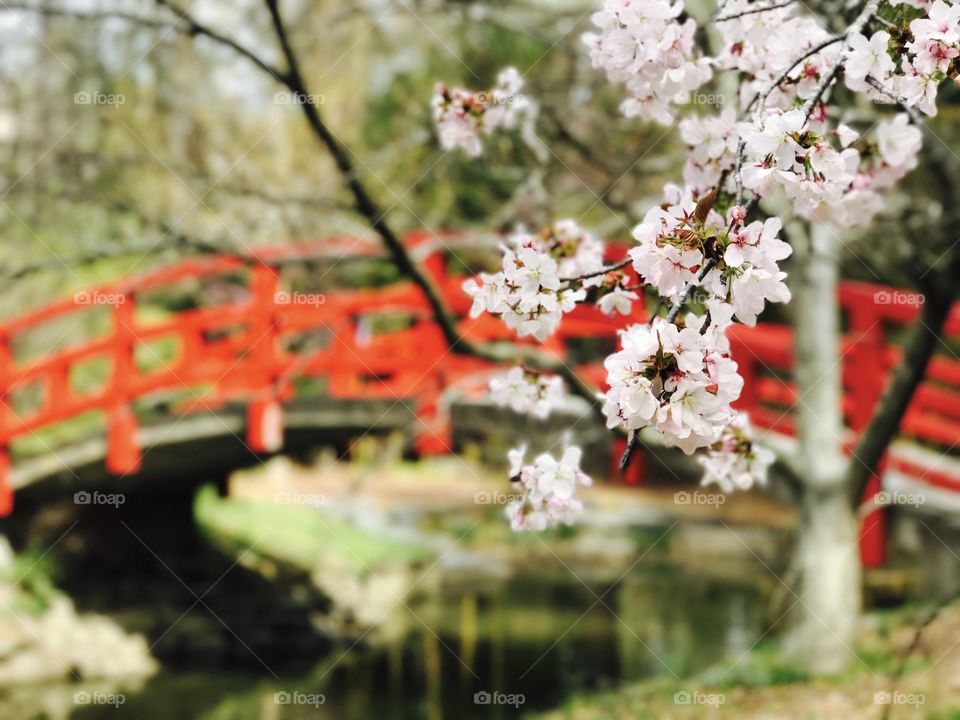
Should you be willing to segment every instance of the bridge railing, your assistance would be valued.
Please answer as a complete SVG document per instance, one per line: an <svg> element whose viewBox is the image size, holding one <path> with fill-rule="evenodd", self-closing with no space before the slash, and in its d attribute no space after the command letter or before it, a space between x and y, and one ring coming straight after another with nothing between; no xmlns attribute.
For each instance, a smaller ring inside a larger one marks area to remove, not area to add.
<svg viewBox="0 0 960 720"><path fill-rule="evenodd" d="M180 413L215 408L238 398L247 402L247 443L256 453L276 450L282 440L282 403L295 395L295 378L323 378L329 396L345 398L377 397L413 402L423 422L415 439L421 453L450 452L450 427L439 415L443 388L491 369L489 364L450 352L420 290L408 282L375 289L330 289L316 303L296 303L282 289L280 270L285 264L319 256L383 256L377 244L343 237L320 243L267 249L252 257L218 256L193 259L88 292L88 297L111 298L112 331L22 363L13 356L16 337L90 307L70 297L0 324L0 511L10 511L10 446L15 440L92 410L106 417L108 470L117 474L136 473L142 461L134 402L149 395L187 391L188 399L175 406ZM842 345L845 418L853 433L863 428L899 354L888 328L913 322L920 309L902 290L844 281L839 299L847 319ZM767 323L752 329L737 325L731 336L733 352L746 381L739 406L749 411L758 427L794 434L790 410L798 400L792 373L794 358L792 329ZM946 354L936 358L902 425L904 436L942 448L960 442L960 361ZM460 236L419 232L404 239L425 265L458 319L460 333L474 341L517 340L501 321L487 315L469 319L470 300L461 289L465 277L447 271L446 256ZM145 321L139 312L143 294L189 281L206 284L237 275L245 277L245 296ZM573 362L569 347L580 340L596 339L611 344L617 330L647 318L639 303L631 316L608 318L593 307L581 306L568 316L544 348ZM74 367L95 358L107 359L112 367L106 384L81 393L70 384ZM137 349L163 340L177 347L173 358L150 370L137 367ZM908 468L909 460L894 457L891 461L932 483L960 490L956 478L924 468ZM600 355L580 361L575 370L601 388L605 375ZM12 405L13 396L31 385L39 388L39 403L32 412L17 412ZM398 312L408 317L405 328L371 332L371 319ZM960 310L955 308L947 325L948 342L960 337ZM629 469L628 480L640 481L640 464ZM613 248L610 260L622 258L625 248Z"/></svg>

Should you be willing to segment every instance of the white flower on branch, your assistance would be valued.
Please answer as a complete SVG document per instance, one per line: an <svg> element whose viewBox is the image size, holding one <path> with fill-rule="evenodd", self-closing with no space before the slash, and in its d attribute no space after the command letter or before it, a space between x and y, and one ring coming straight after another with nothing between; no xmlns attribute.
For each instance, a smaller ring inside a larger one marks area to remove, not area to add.
<svg viewBox="0 0 960 720"><path fill-rule="evenodd" d="M505 510L514 531L541 531L553 526L572 523L578 513L582 511L582 503L574 497L578 486L589 486L593 481L580 468L582 449L576 446L566 447L559 461L547 453L539 455L532 464L524 464L526 447L515 448L509 452L511 482L520 493L520 498L510 501Z"/></svg>
<svg viewBox="0 0 960 720"><path fill-rule="evenodd" d="M515 412L532 415L541 419L548 417L554 410L562 408L566 400L566 394L562 378L529 371L521 367L513 367L506 373L491 378L489 385L492 400L499 405L511 407Z"/></svg>

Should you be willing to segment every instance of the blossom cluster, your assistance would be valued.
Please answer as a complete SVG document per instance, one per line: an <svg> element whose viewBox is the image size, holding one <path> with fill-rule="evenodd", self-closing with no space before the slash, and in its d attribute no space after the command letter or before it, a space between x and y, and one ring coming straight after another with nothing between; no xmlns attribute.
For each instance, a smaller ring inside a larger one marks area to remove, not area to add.
<svg viewBox="0 0 960 720"><path fill-rule="evenodd" d="M580 468L582 450L574 445L566 448L559 461L547 453L537 456L532 464L525 464L526 447L515 448L508 453L511 481L521 496L508 504L505 511L514 531L540 531L559 524L570 524L582 508L582 503L574 497L578 486L589 486L592 481Z"/></svg>
<svg viewBox="0 0 960 720"><path fill-rule="evenodd" d="M822 74L832 66L837 59L839 50L837 45L829 45L794 67L795 60L827 41L830 35L812 15L799 12L799 3L783 5L773 0L726 0L716 25L722 37L723 47L715 61L719 66L742 74L744 81L741 85L741 99L745 105L779 78L786 76L786 80L777 84L767 99L767 105L786 110L798 100L805 101L813 94ZM762 3L773 7L759 12Z"/></svg>
<svg viewBox="0 0 960 720"><path fill-rule="evenodd" d="M718 484L724 492L730 492L736 489L746 490L757 484L766 484L768 472L775 459L774 452L754 442L748 418L745 413L737 413L723 430L720 439L709 447L706 453L697 458L705 470L701 485Z"/></svg>
<svg viewBox="0 0 960 720"><path fill-rule="evenodd" d="M782 225L777 217L744 225L745 209L734 205L724 217L712 208L708 198L695 200L690 192L668 185L665 205L651 208L632 234L639 244L629 251L635 269L642 280L656 288L661 295L673 302L679 301L688 286L699 283L712 297L732 303L732 309L716 308L719 313L735 313L739 321L753 326L766 302L788 302L791 296L784 282L786 274L779 269L778 262L790 256L790 247L777 237ZM709 258L713 268L701 278L699 272Z"/></svg>
<svg viewBox="0 0 960 720"><path fill-rule="evenodd" d="M593 23L600 29L600 34L590 33L583 35L594 67L604 68L610 81L625 84L630 96L620 107L627 118L636 116L669 125L675 115L669 103L683 100L712 77L709 60L696 57L694 50L695 21L689 18L681 23L678 19L685 9L681 0L607 0L602 9L592 16Z"/></svg>
<svg viewBox="0 0 960 720"><path fill-rule="evenodd" d="M881 197L876 191L892 185L914 167L921 142L920 130L909 125L905 114L877 122L874 143L842 124L831 130L825 122L808 122L800 108L782 113L772 109L761 125L743 123L740 131L745 143L745 162L742 169L743 186L764 198L781 188L792 201L795 212L802 217L815 221L828 221L841 226L861 225L869 222L882 206Z"/></svg>
<svg viewBox="0 0 960 720"><path fill-rule="evenodd" d="M701 333L704 322L719 327L730 320L719 312L721 303L714 303L710 319L690 315L684 328L659 317L650 324L632 326L621 333L621 349L605 360L609 389L605 395L603 410L610 429L621 425L630 431L655 426L669 446L677 446L687 454L718 441L723 428L732 417L731 403L739 397L743 384L735 362L724 352L722 331ZM715 308L721 316L717 321L712 320Z"/></svg>
<svg viewBox="0 0 960 720"><path fill-rule="evenodd" d="M545 340L578 303L595 303L604 314L629 316L647 286L666 300L671 310L621 331L619 350L605 359L608 390L602 395L607 425L633 432L653 426L668 444L690 453L703 448L704 484L717 484L725 491L765 482L774 454L754 442L747 418L731 409L744 387L725 332L733 322L754 325L767 303L791 299L780 264L792 251L780 237L780 218L748 221L748 213L762 199L786 198L794 214L809 221L849 226L867 224L884 206L880 193L914 169L923 140L912 107L933 116L939 85L950 78L960 85L960 5L944 0L887 0L865 4L845 32L837 32L802 3L771 0L723 0L713 20L721 42L716 56L704 57L697 45L697 24L684 11L683 0L605 0L592 21L599 31L583 36L593 65L628 91L620 110L627 116L667 124L674 122L678 108L719 69L735 76L739 90L726 106L712 114L685 113L678 131L688 150L681 186L667 185L662 205L650 208L632 232L636 243L627 256L637 280L619 264L605 268L603 243L572 221L561 221L539 234L518 232L504 244L502 269L464 284L474 303L470 313L493 312L520 335ZM545 454L524 466L522 450L511 451L511 476L524 495L507 509L514 529L535 530L569 520L579 507L572 490L590 480L579 471L581 450L569 447L560 461ZM480 153L480 135L515 121L475 94L440 87L434 107L443 145ZM560 402L562 382L516 368L490 382L494 400L543 418ZM850 95L833 90L838 83L883 103L906 106L908 113L888 113L861 135L854 127L862 118L830 108Z"/></svg>
<svg viewBox="0 0 960 720"><path fill-rule="evenodd" d="M725 178L723 190L733 193L737 181L763 198L781 189L792 202L794 211L805 219L845 226L864 225L883 207L878 192L912 169L913 160L892 152L878 162L863 151L876 148L843 123L830 122L820 86L841 60L846 86L887 102L898 99L932 113L937 84L947 76L957 72L960 9L937 0L926 11L918 10L896 38L882 29L868 38L857 31L845 36L831 36L813 16L799 11L799 2L758 11L756 1L730 0L724 3L717 26L725 43L716 64L742 73L741 103L753 109L753 119L737 124L730 110L711 118L686 118L681 125L681 136L690 149L684 179L695 192L703 192ZM738 137L744 142L745 153L741 178L734 173ZM892 125L881 123L876 132L901 132L902 120ZM921 9L929 0L917 0L916 6ZM872 83L880 83L884 90L874 90ZM907 147L917 147L913 136Z"/></svg>
<svg viewBox="0 0 960 720"><path fill-rule="evenodd" d="M491 378L489 385L491 399L499 405L511 407L515 412L529 414L542 419L548 417L553 410L561 408L564 404L566 396L563 380L558 376L550 376L530 371L518 366L513 368L506 373Z"/></svg>
<svg viewBox="0 0 960 720"><path fill-rule="evenodd" d="M556 330L564 313L569 312L588 295L586 289L603 283L602 273L580 280L581 276L600 272L603 267L603 243L570 220L562 220L537 235L522 231L511 236L503 247L502 271L494 274L481 273L479 283L472 278L464 283L464 290L474 299L470 315L475 317L484 311L500 315L504 322L520 336L532 336L541 342Z"/></svg>
<svg viewBox="0 0 960 720"><path fill-rule="evenodd" d="M907 38L900 36L895 37L885 30L876 31L869 38L860 33L852 33L848 40L850 47L849 56L845 64L844 79L850 90L869 92L883 102L889 102L891 97L905 102L931 116L936 114L936 98L939 85L946 78L955 77L960 66L960 6L936 0L925 7L926 3L915 4L926 14L910 20L906 34ZM882 90L874 89L870 79L881 86Z"/></svg>
<svg viewBox="0 0 960 720"><path fill-rule="evenodd" d="M683 174L684 182L693 194L701 195L718 185L722 176L727 173L728 181L724 189L732 191L734 178L730 171L735 167L739 138L739 133L736 115L732 108L726 108L719 115L691 116L681 120L678 127L681 139L689 147Z"/></svg>
<svg viewBox="0 0 960 720"><path fill-rule="evenodd" d="M500 129L512 129L532 108L530 101L522 94L523 80L516 68L508 67L499 73L494 88L479 92L458 88L448 89L442 82L436 85L432 102L433 118L442 147L446 150L461 149L469 156L478 157L483 151L482 137L491 134Z"/></svg>

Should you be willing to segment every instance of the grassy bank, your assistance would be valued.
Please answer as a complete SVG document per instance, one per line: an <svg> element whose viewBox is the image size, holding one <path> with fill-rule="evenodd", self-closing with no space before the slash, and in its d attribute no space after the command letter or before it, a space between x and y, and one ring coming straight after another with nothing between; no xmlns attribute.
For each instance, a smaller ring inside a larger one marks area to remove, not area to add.
<svg viewBox="0 0 960 720"><path fill-rule="evenodd" d="M917 630L930 609L916 608L874 613L865 618L864 628L856 647L852 649L850 668L845 673L829 677L812 677L771 640L763 642L742 657L731 659L690 680L659 678L630 685L615 691L574 695L561 707L550 712L529 716L540 720L657 720L668 717L680 720L760 720L842 718L846 720L960 720L960 603L943 609L917 638Z"/></svg>

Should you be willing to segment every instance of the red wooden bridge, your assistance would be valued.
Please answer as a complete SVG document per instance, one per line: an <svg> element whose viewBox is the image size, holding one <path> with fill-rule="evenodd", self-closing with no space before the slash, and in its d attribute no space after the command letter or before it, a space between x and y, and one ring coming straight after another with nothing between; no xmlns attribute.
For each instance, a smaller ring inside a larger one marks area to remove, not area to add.
<svg viewBox="0 0 960 720"><path fill-rule="evenodd" d="M314 293L285 288L284 267L321 258L378 257L382 251L374 241L335 237L320 242L269 248L246 256L222 255L197 258L62 299L0 325L0 514L12 511L11 452L14 442L86 413L99 412L106 421L106 470L117 475L136 475L142 464L135 401L187 391L189 397L171 406L178 416L242 401L246 408L246 444L257 453L274 452L282 446L284 405L296 397L298 378L316 378L330 398L403 400L417 411L416 449L425 455L451 452L451 427L441 397L451 385L479 387L492 368L487 362L451 353L420 289L406 281L375 289L325 289ZM845 417L852 434L863 428L901 351L888 338L897 327L914 322L923 298L894 288L844 281L839 297L846 319L842 353ZM960 492L960 474L943 463L921 459L947 456L960 442L960 359L937 356L900 429L908 451L892 449L884 466L930 486ZM790 327L766 323L753 328L738 326L732 331L733 352L746 382L740 405L760 428L789 435L794 433L790 409L800 400L792 379L793 345ZM490 238L449 233L419 232L405 237L406 246L424 263L459 321L459 332L474 342L515 339L502 322L489 316L467 318L470 302L461 289L465 276L447 270L459 250L490 246ZM645 309L637 307L632 317L608 318L592 307L581 306L567 317L545 349L567 359L570 344L593 340L611 350L616 329L645 319ZM107 332L27 359L17 357L22 338L92 310L113 315ZM227 279L245 289L217 302L150 317L145 297L180 287L209 288ZM876 514L862 545L863 560L870 566L883 562L883 526ZM74 380L78 366L106 359L110 371L98 388L78 388ZM604 372L599 351L594 359L574 367L590 382L602 387ZM145 369L137 359L164 342L175 349L170 359ZM947 343L960 337L960 305L947 323ZM641 481L642 459L626 471L626 482ZM870 494L882 488L876 478Z"/></svg>

